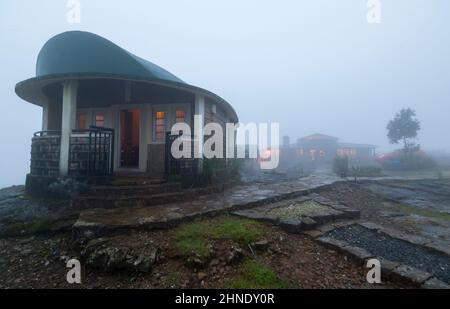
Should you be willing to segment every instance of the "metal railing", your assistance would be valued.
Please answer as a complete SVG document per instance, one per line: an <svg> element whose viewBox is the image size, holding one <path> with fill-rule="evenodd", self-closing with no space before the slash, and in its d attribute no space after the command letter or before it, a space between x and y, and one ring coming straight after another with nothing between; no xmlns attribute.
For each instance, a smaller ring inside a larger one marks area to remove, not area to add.
<svg viewBox="0 0 450 309"><path fill-rule="evenodd" d="M70 149L69 173L73 176L80 177L94 178L99 177L110 177L113 175L114 167L114 146L115 134L114 129L91 126L86 130L73 130L71 138Z"/></svg>
<svg viewBox="0 0 450 309"><path fill-rule="evenodd" d="M44 131L39 131L34 133L33 136L34 137L38 137L59 136L61 135L61 131L53 130L48 130Z"/></svg>
<svg viewBox="0 0 450 309"><path fill-rule="evenodd" d="M91 179L101 177L112 177L114 169L114 149L115 133L113 129L92 126L85 130L73 130L70 138L69 155L69 176L74 177ZM61 131L52 130L35 132L33 136L31 156L31 172L33 175L46 176L57 176L59 173L59 165L60 143Z"/></svg>

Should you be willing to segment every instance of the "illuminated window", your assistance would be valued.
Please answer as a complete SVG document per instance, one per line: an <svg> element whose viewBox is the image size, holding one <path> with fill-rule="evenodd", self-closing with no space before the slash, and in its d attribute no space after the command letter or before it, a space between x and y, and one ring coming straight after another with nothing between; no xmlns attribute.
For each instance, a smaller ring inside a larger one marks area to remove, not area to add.
<svg viewBox="0 0 450 309"><path fill-rule="evenodd" d="M95 117L95 126L98 127L104 127L105 123L104 115L100 114L96 114Z"/></svg>
<svg viewBox="0 0 450 309"><path fill-rule="evenodd" d="M83 130L87 129L87 119L85 114L79 114L78 117L77 126L79 130Z"/></svg>
<svg viewBox="0 0 450 309"><path fill-rule="evenodd" d="M178 123L184 123L185 121L185 112L182 110L176 110L176 117L175 122Z"/></svg>
<svg viewBox="0 0 450 309"><path fill-rule="evenodd" d="M297 156L299 157L303 157L304 153L304 151L301 147L301 149L298 149L297 152Z"/></svg>
<svg viewBox="0 0 450 309"><path fill-rule="evenodd" d="M324 158L326 154L325 151L321 150L320 151L319 153L320 157Z"/></svg>
<svg viewBox="0 0 450 309"><path fill-rule="evenodd" d="M338 149L337 152L338 156L345 157L356 157L357 155L357 150L352 148L341 148L343 149Z"/></svg>
<svg viewBox="0 0 450 309"><path fill-rule="evenodd" d="M166 128L165 123L165 112L160 111L155 113L155 141L158 142L164 142L165 138L165 132Z"/></svg>

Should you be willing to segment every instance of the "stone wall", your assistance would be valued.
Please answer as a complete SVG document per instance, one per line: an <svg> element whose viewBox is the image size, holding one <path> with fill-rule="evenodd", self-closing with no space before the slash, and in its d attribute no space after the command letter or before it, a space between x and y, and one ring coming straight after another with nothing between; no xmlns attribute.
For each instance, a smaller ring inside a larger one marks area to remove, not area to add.
<svg viewBox="0 0 450 309"><path fill-rule="evenodd" d="M32 142L31 151L31 155L30 174L34 176L39 176L58 177L59 175L60 144L60 136L45 136L41 137L33 137Z"/></svg>

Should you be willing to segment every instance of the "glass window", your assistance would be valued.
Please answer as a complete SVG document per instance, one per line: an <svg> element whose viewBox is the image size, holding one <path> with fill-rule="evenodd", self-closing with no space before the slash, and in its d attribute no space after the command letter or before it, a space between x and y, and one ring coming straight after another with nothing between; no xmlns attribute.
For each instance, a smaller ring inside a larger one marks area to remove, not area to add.
<svg viewBox="0 0 450 309"><path fill-rule="evenodd" d="M77 127L79 130L83 130L87 129L87 118L85 114L79 114L78 117L77 123Z"/></svg>
<svg viewBox="0 0 450 309"><path fill-rule="evenodd" d="M155 115L155 141L158 142L164 142L165 138L165 129L166 131L165 121L166 113L161 111L157 111Z"/></svg>
<svg viewBox="0 0 450 309"><path fill-rule="evenodd" d="M184 123L185 121L185 111L181 110L176 110L176 117L175 122L178 123Z"/></svg>
<svg viewBox="0 0 450 309"><path fill-rule="evenodd" d="M104 115L100 114L96 114L95 117L95 126L98 127L104 127L105 123Z"/></svg>

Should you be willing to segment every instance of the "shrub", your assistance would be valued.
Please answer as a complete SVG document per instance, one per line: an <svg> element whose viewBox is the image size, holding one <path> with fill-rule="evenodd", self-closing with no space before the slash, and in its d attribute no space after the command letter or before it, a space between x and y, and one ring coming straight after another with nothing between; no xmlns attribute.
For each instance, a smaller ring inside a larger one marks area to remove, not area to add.
<svg viewBox="0 0 450 309"><path fill-rule="evenodd" d="M355 177L377 177L382 176L382 170L380 167L372 166L353 166L352 169L352 176Z"/></svg>
<svg viewBox="0 0 450 309"><path fill-rule="evenodd" d="M347 177L349 170L348 161L348 157L343 157L337 156L334 158L333 165L333 170L338 176L343 177L341 178Z"/></svg>
<svg viewBox="0 0 450 309"><path fill-rule="evenodd" d="M405 170L403 171L413 170L411 171L417 170L434 168L438 165L432 158L423 156L418 156L412 155L414 156L403 156L396 160L387 161L383 164L383 168L390 170Z"/></svg>

